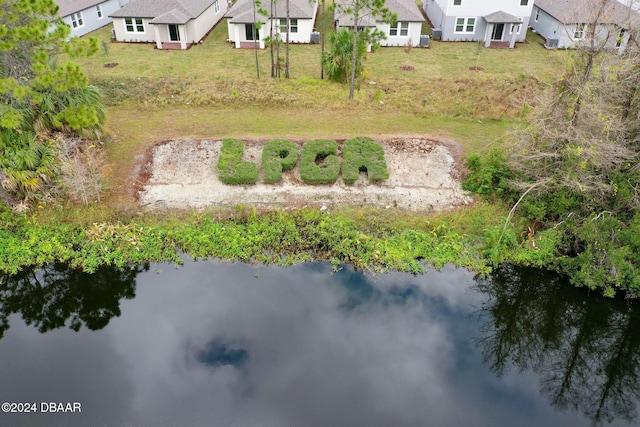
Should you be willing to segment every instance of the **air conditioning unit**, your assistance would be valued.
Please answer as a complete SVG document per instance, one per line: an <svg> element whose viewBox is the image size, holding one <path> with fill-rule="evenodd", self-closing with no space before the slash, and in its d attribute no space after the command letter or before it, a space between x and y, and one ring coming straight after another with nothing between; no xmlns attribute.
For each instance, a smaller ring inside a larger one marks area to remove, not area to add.
<svg viewBox="0 0 640 427"><path fill-rule="evenodd" d="M435 40L440 40L442 37L442 30L438 28L434 28L432 31L432 38Z"/></svg>
<svg viewBox="0 0 640 427"><path fill-rule="evenodd" d="M429 35L421 35L420 37L419 46L422 47L429 47L430 42L430 38Z"/></svg>
<svg viewBox="0 0 640 427"><path fill-rule="evenodd" d="M558 47L559 43L559 39L552 39L550 38L546 40L545 47L546 48L550 49L554 49Z"/></svg>
<svg viewBox="0 0 640 427"><path fill-rule="evenodd" d="M320 41L320 33L315 31L311 33L310 42L313 43L319 43Z"/></svg>

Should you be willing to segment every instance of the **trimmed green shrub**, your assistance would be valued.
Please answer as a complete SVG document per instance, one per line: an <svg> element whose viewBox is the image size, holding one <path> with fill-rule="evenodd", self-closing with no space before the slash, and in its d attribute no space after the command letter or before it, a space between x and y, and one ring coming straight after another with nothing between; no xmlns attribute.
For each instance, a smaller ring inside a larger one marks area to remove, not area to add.
<svg viewBox="0 0 640 427"><path fill-rule="evenodd" d="M366 171L370 181L380 181L389 178L383 147L375 142L372 138L366 137L356 137L345 141L343 148L343 169L342 171L343 181L348 184L353 184L358 180L360 171Z"/></svg>
<svg viewBox="0 0 640 427"><path fill-rule="evenodd" d="M336 181L340 172L340 159L336 156L338 145L336 141L330 140L319 139L306 142L303 147L302 152L300 170L301 179L308 184L328 184Z"/></svg>
<svg viewBox="0 0 640 427"><path fill-rule="evenodd" d="M297 144L289 140L279 139L267 141L262 152L262 166L263 178L265 183L275 183L280 180L283 172L293 169L297 162L299 153Z"/></svg>
<svg viewBox="0 0 640 427"><path fill-rule="evenodd" d="M219 178L223 183L232 185L255 184L258 178L258 169L256 164L248 161L243 161L242 157L244 150L244 144L240 141L236 139L223 139L217 167L218 166Z"/></svg>

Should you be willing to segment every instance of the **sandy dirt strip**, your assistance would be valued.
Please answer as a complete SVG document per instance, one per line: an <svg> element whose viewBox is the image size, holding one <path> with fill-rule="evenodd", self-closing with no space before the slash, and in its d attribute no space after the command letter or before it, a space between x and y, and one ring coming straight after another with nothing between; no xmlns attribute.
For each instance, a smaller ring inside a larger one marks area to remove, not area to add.
<svg viewBox="0 0 640 427"><path fill-rule="evenodd" d="M218 179L216 167L222 141L214 139L181 139L166 141L155 145L137 168L138 198L140 205L150 209L183 208L199 208L245 204L268 207L295 208L303 207L329 209L339 206L370 206L382 208L396 208L421 212L436 212L471 203L473 199L464 193L461 187L461 148L455 141L421 135L406 136L378 136L373 138L383 146L390 177L381 183L369 183L364 172L354 185L343 184L341 177L332 185L306 185L300 178L298 165L292 170L284 174L281 182L274 184L264 184L260 178L256 185L237 186L224 184ZM263 140L242 140L245 144L244 159L260 164ZM305 141L301 140L296 142L302 145ZM343 140L338 140L340 147Z"/></svg>

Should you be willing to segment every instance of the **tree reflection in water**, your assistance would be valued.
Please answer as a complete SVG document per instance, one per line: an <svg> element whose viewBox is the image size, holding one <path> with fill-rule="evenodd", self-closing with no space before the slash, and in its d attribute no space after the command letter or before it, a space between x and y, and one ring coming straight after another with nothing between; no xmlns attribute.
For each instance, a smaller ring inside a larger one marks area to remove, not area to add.
<svg viewBox="0 0 640 427"><path fill-rule="evenodd" d="M104 328L114 316L120 316L120 300L135 298L136 277L140 272L148 270L148 265L139 266L123 269L112 267L104 267L91 274L69 268L63 265L49 265L42 268L25 270L16 275L0 275L0 339L9 327L8 317L15 313L21 314L26 323L35 326L41 333L65 326L78 332L83 326L91 330L98 330Z"/></svg>
<svg viewBox="0 0 640 427"><path fill-rule="evenodd" d="M488 297L477 314L483 322L482 335L478 340L486 365L500 377L512 366L521 371L531 369L539 375L541 391L557 409L580 411L595 424L621 419L631 422L638 418L636 409L640 396L640 307L617 300L606 299L569 286L564 280L555 275L532 269L502 266L488 280L479 280L477 288Z"/></svg>

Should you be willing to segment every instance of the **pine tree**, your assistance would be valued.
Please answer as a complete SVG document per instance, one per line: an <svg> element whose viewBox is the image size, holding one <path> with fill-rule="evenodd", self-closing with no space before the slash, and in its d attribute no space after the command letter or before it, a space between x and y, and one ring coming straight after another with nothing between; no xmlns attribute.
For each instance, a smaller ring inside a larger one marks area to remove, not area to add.
<svg viewBox="0 0 640 427"><path fill-rule="evenodd" d="M88 78L79 66L69 61L59 61L59 55L63 53L72 58L97 52L98 43L96 38L67 40L71 30L61 19L56 17L59 8L54 0L0 0L0 179L5 188L22 195L41 188L47 177L52 161L49 138L52 131L74 132L86 136L97 136L105 120L105 114L97 89L89 84Z"/></svg>

